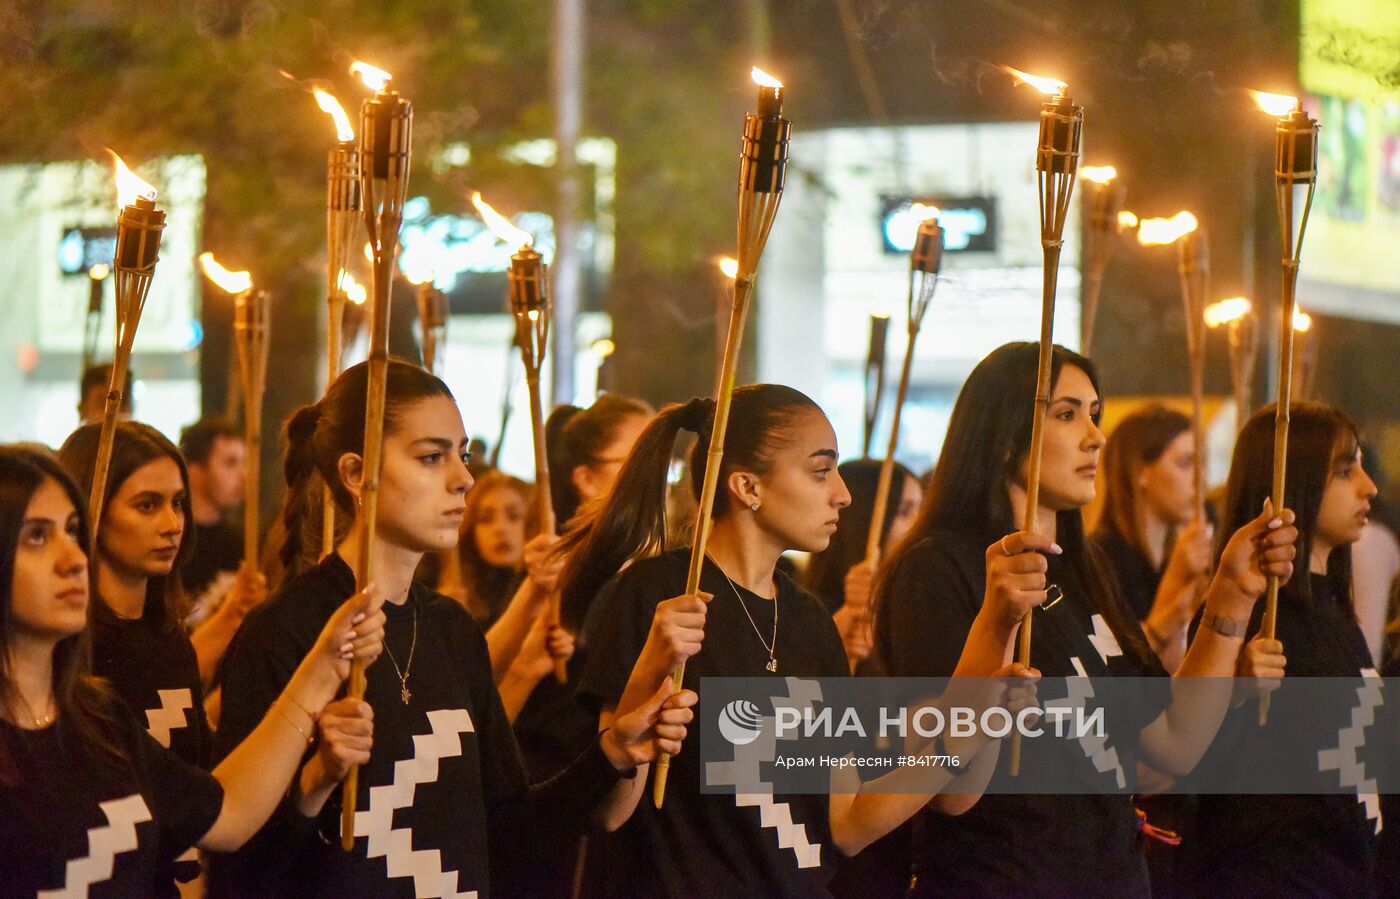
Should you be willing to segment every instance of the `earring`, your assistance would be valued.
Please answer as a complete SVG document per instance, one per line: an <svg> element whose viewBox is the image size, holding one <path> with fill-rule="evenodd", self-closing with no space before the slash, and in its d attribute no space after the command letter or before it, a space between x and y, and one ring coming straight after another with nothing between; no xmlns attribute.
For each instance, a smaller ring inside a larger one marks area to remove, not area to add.
<svg viewBox="0 0 1400 899"><path fill-rule="evenodd" d="M760 503L756 501L750 505L751 511L757 512L760 508Z"/></svg>

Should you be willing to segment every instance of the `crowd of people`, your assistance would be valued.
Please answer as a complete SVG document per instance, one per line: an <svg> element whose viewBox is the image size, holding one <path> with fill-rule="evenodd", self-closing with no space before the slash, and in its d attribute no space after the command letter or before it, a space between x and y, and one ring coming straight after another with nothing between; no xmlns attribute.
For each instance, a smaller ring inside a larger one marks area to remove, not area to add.
<svg viewBox="0 0 1400 899"><path fill-rule="evenodd" d="M1400 666L1385 633L1400 556L1393 534L1369 517L1377 494L1356 424L1332 406L1294 404L1284 509L1271 506L1273 408L1242 422L1226 484L1200 516L1192 473L1196 447L1188 417L1153 403L1132 411L1107 438L1099 426L1106 401L1092 360L1056 347L1035 509L1027 489L1038 345L1013 342L984 357L961 387L938 461L925 477L896 464L883 520L873 521L880 461L842 458L833 427L818 403L787 385L751 384L735 389L699 591L686 593L691 519L676 494L699 491L716 410L712 398L662 406L607 393L588 408L556 408L546 427L555 534L544 529L532 484L474 461L457 402L440 378L403 359L389 361L382 468L372 544L360 543L367 365L352 366L284 424L281 507L258 560L244 558L242 531L229 522L247 490L242 429L218 418L193 423L176 442L134 419L117 424L105 493L87 520L101 425L89 418L58 448L0 446L0 896L1338 896L1397 895L1400 861L1373 805L1349 795L1190 795L1190 773L1228 740L1268 740L1268 731L1234 728L1284 676L1358 678ZM1084 676L1129 679L1132 712L1108 721L1119 767L1109 772L1061 741L1026 745L1027 761L1085 788L1035 796L1015 791L1004 741L979 735L955 745L964 765L921 780L918 792L764 796L709 792L693 735L703 677L999 677L997 703L1016 710L1036 704L1038 679ZM352 850L343 851L342 783L359 766ZM643 797L660 755L673 756L664 806ZM1260 633L1269 578L1282 580L1276 636ZM1207 677L1237 679L1234 694L1205 698L1182 685ZM324 491L337 507L335 550L320 555ZM1016 663L1016 633L1028 615L1038 622L1029 665ZM363 700L344 690L352 659L370 664ZM371 557L374 583L356 584L355 564ZM681 484L672 476L690 434Z"/></svg>

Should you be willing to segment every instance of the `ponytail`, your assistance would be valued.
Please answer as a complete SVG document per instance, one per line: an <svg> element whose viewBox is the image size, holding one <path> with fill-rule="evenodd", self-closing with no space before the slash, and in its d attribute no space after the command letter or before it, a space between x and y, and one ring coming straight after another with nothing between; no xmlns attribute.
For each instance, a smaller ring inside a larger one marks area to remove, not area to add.
<svg viewBox="0 0 1400 899"><path fill-rule="evenodd" d="M715 413L715 400L695 397L687 403L667 406L647 425L627 458L610 492L601 502L582 509L554 550L567 559L561 579L561 618L567 628L577 632L595 595L627 562L669 550L666 525L666 483L675 439L680 430L692 431L698 436L690 451L691 486L696 498L701 494ZM822 411L809 397L793 388L769 384L751 384L734 389L713 513L715 519L725 518L731 507L725 483L731 471L749 471L761 476L768 471L774 451L783 443L786 428L801 414Z"/></svg>
<svg viewBox="0 0 1400 899"><path fill-rule="evenodd" d="M328 485L337 509L348 518L355 514L354 500L339 475L340 458L347 453L359 454L363 451L369 364L362 362L342 372L319 402L301 408L286 422L286 453L283 468L288 487L281 516L286 535L278 554L288 580L314 563L314 548L319 546L320 516L310 512L320 508L321 484ZM432 397L454 398L444 382L420 367L398 357L389 359L386 381L384 431L386 435L393 432L405 406Z"/></svg>

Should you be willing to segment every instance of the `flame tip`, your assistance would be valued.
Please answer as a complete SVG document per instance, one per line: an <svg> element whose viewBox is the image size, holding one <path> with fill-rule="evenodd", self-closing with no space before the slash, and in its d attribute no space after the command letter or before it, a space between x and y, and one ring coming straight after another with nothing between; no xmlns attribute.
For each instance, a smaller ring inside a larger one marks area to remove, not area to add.
<svg viewBox="0 0 1400 899"><path fill-rule="evenodd" d="M1281 117L1301 108L1300 98L1290 95L1251 90L1250 93L1260 109L1270 115Z"/></svg>
<svg viewBox="0 0 1400 899"><path fill-rule="evenodd" d="M1002 68L1013 76L1018 84L1027 84L1046 94L1063 94L1068 88L1067 82L1048 77L1033 75L1010 66L1002 66Z"/></svg>
<svg viewBox="0 0 1400 899"><path fill-rule="evenodd" d="M366 86L373 90L380 91L385 90L388 84L392 79L392 74L384 70L363 61L355 60L351 65L349 69L350 74L358 76Z"/></svg>
<svg viewBox="0 0 1400 899"><path fill-rule="evenodd" d="M217 261L212 252L206 251L201 253L198 257L202 270L206 277L227 293L238 294L249 290L254 286L250 273L246 271L230 271Z"/></svg>
<svg viewBox="0 0 1400 899"><path fill-rule="evenodd" d="M757 84L764 87L777 88L783 88L783 83L778 79L756 66L751 67L751 78Z"/></svg>
<svg viewBox="0 0 1400 899"><path fill-rule="evenodd" d="M479 191L473 190L471 199L473 204L493 234L504 243L523 248L533 246L533 236L515 225L486 202Z"/></svg>

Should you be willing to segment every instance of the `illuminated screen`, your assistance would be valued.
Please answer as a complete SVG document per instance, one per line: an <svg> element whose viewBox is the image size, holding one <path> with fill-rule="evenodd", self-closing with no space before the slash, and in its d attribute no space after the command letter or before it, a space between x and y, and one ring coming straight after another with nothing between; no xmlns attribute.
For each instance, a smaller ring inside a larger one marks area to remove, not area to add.
<svg viewBox="0 0 1400 899"><path fill-rule="evenodd" d="M1304 246L1302 277L1305 281L1387 292L1400 292L1400 161L1400 86L1395 67L1395 48L1400 45L1400 4L1392 0L1303 0L1300 72L1307 110L1321 122L1317 189Z"/></svg>

